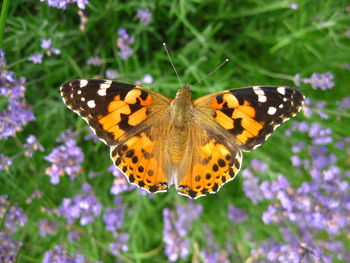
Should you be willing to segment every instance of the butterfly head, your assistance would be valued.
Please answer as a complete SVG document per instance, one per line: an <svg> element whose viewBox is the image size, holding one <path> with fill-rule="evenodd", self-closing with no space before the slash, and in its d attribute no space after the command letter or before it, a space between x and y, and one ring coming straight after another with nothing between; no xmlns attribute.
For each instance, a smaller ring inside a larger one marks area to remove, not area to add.
<svg viewBox="0 0 350 263"><path fill-rule="evenodd" d="M190 88L188 84L187 84L182 87L184 88L179 89L176 95L176 99L177 98L183 97L187 99L191 99L191 95Z"/></svg>

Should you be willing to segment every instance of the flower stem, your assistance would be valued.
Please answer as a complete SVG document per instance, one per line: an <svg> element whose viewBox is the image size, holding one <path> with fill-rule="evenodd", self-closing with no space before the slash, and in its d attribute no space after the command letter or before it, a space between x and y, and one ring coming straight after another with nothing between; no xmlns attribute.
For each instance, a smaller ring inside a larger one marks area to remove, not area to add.
<svg viewBox="0 0 350 263"><path fill-rule="evenodd" d="M2 9L1 7L0 22L0 48L2 48L3 37L5 24L7 16L9 3L9 0L3 0Z"/></svg>

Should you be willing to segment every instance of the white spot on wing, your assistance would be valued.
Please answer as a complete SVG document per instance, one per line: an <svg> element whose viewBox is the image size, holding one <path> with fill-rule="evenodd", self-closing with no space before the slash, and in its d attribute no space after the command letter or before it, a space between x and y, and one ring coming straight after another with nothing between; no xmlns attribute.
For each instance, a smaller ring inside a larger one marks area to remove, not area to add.
<svg viewBox="0 0 350 263"><path fill-rule="evenodd" d="M266 112L270 115L274 115L276 113L277 109L274 107L269 107L268 112Z"/></svg>
<svg viewBox="0 0 350 263"><path fill-rule="evenodd" d="M80 90L78 90L77 93L79 95L83 92Z"/></svg>
<svg viewBox="0 0 350 263"><path fill-rule="evenodd" d="M280 87L278 88L277 89L277 90L280 94L285 95L285 88L284 87Z"/></svg>
<svg viewBox="0 0 350 263"><path fill-rule="evenodd" d="M103 96L107 95L106 94L106 88L102 88L97 91L98 95Z"/></svg>
<svg viewBox="0 0 350 263"><path fill-rule="evenodd" d="M287 98L284 97L283 100L285 103L287 100Z"/></svg>
<svg viewBox="0 0 350 263"><path fill-rule="evenodd" d="M83 79L81 80L80 81L80 87L84 87L88 84L88 80L84 79Z"/></svg>
<svg viewBox="0 0 350 263"><path fill-rule="evenodd" d="M264 96L265 94L263 90L259 87L258 86L254 86L253 89L255 94L259 96Z"/></svg>
<svg viewBox="0 0 350 263"><path fill-rule="evenodd" d="M81 101L85 101L85 98L83 97L81 97Z"/></svg>
<svg viewBox="0 0 350 263"><path fill-rule="evenodd" d="M109 83L103 83L100 85L100 89L107 89L112 85Z"/></svg>
<svg viewBox="0 0 350 263"><path fill-rule="evenodd" d="M283 104L281 104L280 103L279 108L283 108Z"/></svg>
<svg viewBox="0 0 350 263"><path fill-rule="evenodd" d="M266 102L267 99L266 96L258 96L258 101L264 103L262 102Z"/></svg>
<svg viewBox="0 0 350 263"><path fill-rule="evenodd" d="M87 103L88 107L90 108L94 108L96 105L94 100L89 100Z"/></svg>

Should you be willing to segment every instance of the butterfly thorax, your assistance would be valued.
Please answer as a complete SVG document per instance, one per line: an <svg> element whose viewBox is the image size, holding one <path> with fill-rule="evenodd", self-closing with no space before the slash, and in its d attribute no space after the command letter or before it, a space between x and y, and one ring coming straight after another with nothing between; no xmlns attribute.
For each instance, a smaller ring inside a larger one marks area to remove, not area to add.
<svg viewBox="0 0 350 263"><path fill-rule="evenodd" d="M175 98L172 102L170 106L171 108L170 112L172 124L170 128L169 135L170 141L169 139L168 147L172 161L175 163L179 163L184 155L184 150L187 142L188 136L188 125L191 120L192 108L191 95L188 84L183 87L183 88L178 91Z"/></svg>

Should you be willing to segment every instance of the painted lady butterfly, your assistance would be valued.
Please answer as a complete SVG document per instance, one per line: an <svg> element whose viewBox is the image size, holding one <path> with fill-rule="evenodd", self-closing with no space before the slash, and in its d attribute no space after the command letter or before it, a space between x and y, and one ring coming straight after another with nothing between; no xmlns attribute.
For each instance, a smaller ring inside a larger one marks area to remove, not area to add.
<svg viewBox="0 0 350 263"><path fill-rule="evenodd" d="M69 82L61 86L61 95L67 106L81 116L89 125L101 140L111 147L111 157L114 163L127 177L130 182L151 192L166 192L170 184L175 184L177 190L180 194L193 198L197 198L206 194L217 192L223 184L233 179L240 169L242 158L242 151L250 151L262 144L281 123L294 116L301 108L305 98L299 91L285 87L257 86L223 91L208 95L192 101L189 87L185 86L178 91L175 99L171 99L157 92L133 85L107 80L82 79Z"/></svg>

